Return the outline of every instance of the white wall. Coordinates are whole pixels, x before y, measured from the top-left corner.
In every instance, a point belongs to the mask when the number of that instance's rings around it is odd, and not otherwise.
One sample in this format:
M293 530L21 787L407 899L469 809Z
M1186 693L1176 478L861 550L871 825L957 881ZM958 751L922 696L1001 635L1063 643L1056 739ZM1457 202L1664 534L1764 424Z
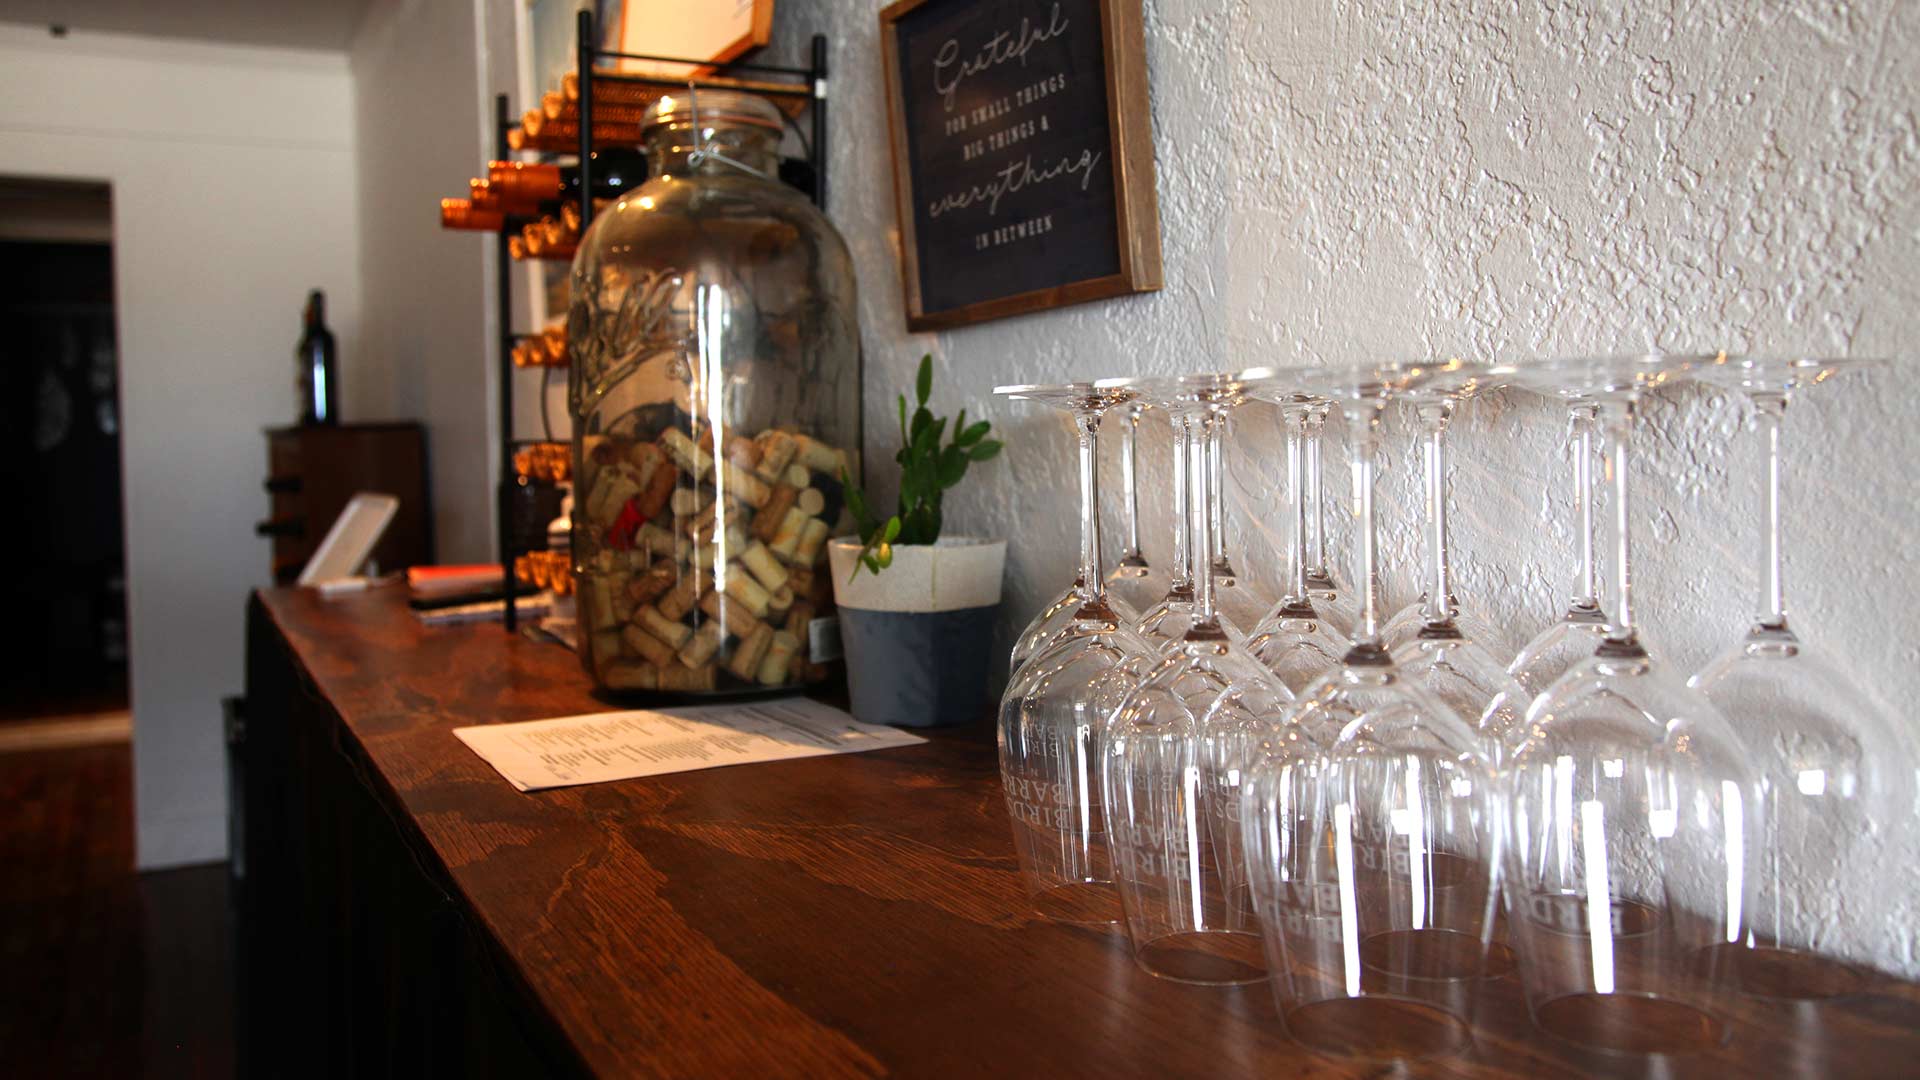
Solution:
M54 40L43 29L0 25L0 170L16 175L103 180L112 184L134 722L138 862L148 868L218 859L225 855L225 776L219 699L242 690L243 611L248 590L268 581L268 546L251 528L266 512L264 427L294 418L292 348L300 333L299 311L310 286L326 289L350 394L361 373L349 75L342 55L176 43L80 33Z
M915 338L904 331L875 0L823 0L780 6L774 40L795 61L816 29L833 40L832 214L849 240L861 275L869 461L890 457L888 407L925 349L942 363L938 403L991 417L1012 438L1007 456L947 499L949 525L1011 540L1002 644L1071 573L1075 555L1070 437L1059 419L987 397L994 384L1398 355L1532 356L1659 347L1903 355L1920 334L1920 5L1883 0L1854 4L1403 4L1372 0L1295 4L1146 0L1148 50L1167 287L1160 293ZM1909 716L1920 695L1920 603L1915 603L1914 508L1920 504L1920 394L1911 381L1878 374L1810 395L1792 411L1790 595L1797 624ZM1735 406L1722 395L1687 390L1648 407L1641 444L1637 599L1650 636L1680 668L1695 668L1743 631L1753 608L1754 488ZM1558 412L1513 394L1469 408L1453 444L1460 595L1520 642L1562 607L1571 557ZM1283 464L1269 421L1243 420L1231 456L1229 547L1261 597L1275 594ZM1876 962L1920 974L1914 950L1920 838L1906 839L1853 944ZM1418 595L1416 459L1397 453L1383 512L1389 607ZM1149 557L1167 559L1166 435L1157 427L1146 441Z

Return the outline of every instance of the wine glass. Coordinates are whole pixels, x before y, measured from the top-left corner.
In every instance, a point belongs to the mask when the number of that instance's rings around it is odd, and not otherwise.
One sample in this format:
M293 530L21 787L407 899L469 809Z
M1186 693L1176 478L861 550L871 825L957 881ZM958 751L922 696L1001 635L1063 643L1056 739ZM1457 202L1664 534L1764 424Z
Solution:
M1075 620L1078 611L1097 594L1104 596L1104 601L1122 622L1131 625L1137 622L1139 615L1123 601L1104 592L1104 580L1091 582L1078 575L1064 591L1047 602L1019 634L1010 656L1010 673L1018 673L1029 660L1061 633ZM1058 403L1079 401L1096 395L1091 383L997 386L995 394L1013 399L1036 400L1072 411L1076 407Z
M1397 643L1391 627L1383 633L1402 675L1474 725L1486 741L1486 751L1497 768L1504 759L1506 748L1518 733L1532 696L1511 677L1489 649L1493 639L1483 624L1462 614L1452 592L1445 432L1458 404L1497 384L1498 374L1458 364L1445 364L1430 371L1422 384L1402 397L1422 424L1427 512L1427 586L1411 628L1402 632ZM1407 621L1404 610L1394 622Z
M1287 579L1282 596L1248 633L1248 651L1281 683L1296 694L1338 663L1347 645L1318 611L1307 582L1307 514L1305 442L1309 412L1326 404L1291 388L1291 372L1278 372L1273 380L1251 384L1250 395L1280 407L1286 440L1289 506L1292 528Z
M1323 1052L1373 1059L1408 1059L1458 1051L1468 1045L1477 1000L1487 979L1501 858L1499 804L1494 775L1478 735L1446 707L1403 676L1381 641L1374 494L1378 423L1386 401L1418 388L1430 368L1375 365L1312 372L1313 392L1338 400L1351 432L1362 585L1359 624L1340 665L1313 683L1284 722L1300 734L1252 768L1243 802L1244 839L1278 1007L1294 1040Z
M1436 608L1432 587L1451 588L1454 581L1447 564L1450 551L1447 542L1447 475L1445 457L1447 429L1458 404L1491 387L1487 373L1453 364L1448 371L1440 371L1404 399L1420 425L1427 519L1429 570L1428 590L1395 613L1382 629L1383 640L1390 652L1414 639L1425 627L1441 620L1453 624L1466 638L1491 649L1499 639L1485 621L1463 610L1456 595L1447 591Z
M1240 790L1247 733L1243 727L1211 728L1205 723L1212 705L1230 688L1257 683L1282 702L1290 697L1228 633L1217 613L1215 578L1203 566L1195 575L1194 615L1179 639L1123 698L1108 721L1105 777L1109 833L1135 961L1154 976L1207 986L1257 982L1267 975L1252 911L1239 829ZM1211 543L1209 447L1219 436L1223 415L1246 400L1246 382L1258 373L1120 380L1199 436L1199 447L1186 456L1194 495L1192 510L1193 550L1203 558Z
M1735 725L1755 763L1762 825L1768 840L1754 860L1756 899L1749 913L1747 946L1730 957L1741 992L1754 996L1797 1001L1820 1000L1867 988L1865 973L1836 959L1821 957L1849 939L1869 940L1884 929L1866 918L1888 867L1887 833L1914 818L1914 759L1906 737L1861 683L1790 629L1784 596L1782 420L1791 397L1838 374L1870 367L1873 361L1801 358L1732 358L1701 368L1698 378L1747 395L1759 439L1762 484L1759 614L1744 637L1698 672L1688 684L1702 691Z
M1550 397L1572 392L1594 401L1606 436L1613 510L1612 624L1594 654L1558 678L1529 708L1523 739L1509 756L1506 906L1525 996L1536 1025L1557 1036L1610 1052L1669 1054L1703 1050L1721 1043L1729 1030L1716 1011L1731 974L1717 947L1742 941L1752 897L1750 866L1763 858L1747 757L1715 708L1641 648L1631 598L1630 436L1634 411L1645 390L1678 380L1703 357L1621 356L1542 361L1515 367L1511 379Z
M1322 492L1322 452L1325 423L1332 407L1330 402L1318 402L1308 410L1305 429L1307 522L1310 527L1307 536L1307 562L1306 577L1309 593L1320 616L1341 634L1350 636L1358 617L1358 604L1353 590L1339 578L1328 558Z
M1238 636L1244 638L1237 612L1257 602L1226 553L1226 523L1225 446L1227 442L1226 417L1222 415L1220 432L1206 450L1208 507L1211 541L1207 562L1214 579L1218 617Z
M1607 633L1608 620L1600 601L1600 586L1594 547L1595 530L1593 464L1595 459L1598 405L1576 389L1549 386L1544 388L1564 398L1568 409L1573 458L1573 491L1579 530L1576 546L1578 551L1574 590L1564 615L1530 639L1508 664L1508 671L1530 692L1537 695L1571 667L1592 654Z
M1135 611L1147 611L1166 593L1166 575L1156 571L1146 558L1141 545L1138 497L1138 429L1141 417L1152 407L1136 399L1123 406L1119 414L1125 425L1120 443L1126 534L1126 546L1107 577L1109 596Z
M1127 389L1100 389L1081 383L1046 387L1003 387L995 391L1014 398L1039 401L1072 414L1077 434L1081 497L1080 580L1094 586L1069 618L1015 674L1001 702L998 737L1002 781L1022 874L1038 912L1055 920L1096 924L1117 921L1120 911L1106 839L1100 776L1103 720L1129 682L1121 672L1127 661L1152 656L1152 649L1126 626L1107 601L1100 564L1096 438L1101 415L1134 397Z
M1154 394L1177 396L1181 378L1211 378L1197 376L1187 377L1102 380L1098 385L1130 386L1140 391L1149 404L1166 412L1173 437L1174 563L1166 594L1133 623L1141 636L1165 652L1179 647L1196 616L1196 581L1201 567L1208 565L1205 555L1206 547L1198 542L1199 516L1211 522L1212 509L1202 497L1196 476L1204 478L1211 472L1199 440L1199 411L1195 408L1172 409ZM1237 644L1245 639L1232 624L1221 620L1221 629Z

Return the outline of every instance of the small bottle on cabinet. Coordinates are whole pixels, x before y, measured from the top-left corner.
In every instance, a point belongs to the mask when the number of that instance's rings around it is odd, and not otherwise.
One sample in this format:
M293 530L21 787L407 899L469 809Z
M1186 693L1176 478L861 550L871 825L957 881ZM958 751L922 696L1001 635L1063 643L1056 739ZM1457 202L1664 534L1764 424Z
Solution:
M301 423L307 425L333 425L339 422L337 401L338 395L337 357L334 338L324 322L324 293L317 289L310 291L304 314L304 332L295 350L296 370L296 386Z

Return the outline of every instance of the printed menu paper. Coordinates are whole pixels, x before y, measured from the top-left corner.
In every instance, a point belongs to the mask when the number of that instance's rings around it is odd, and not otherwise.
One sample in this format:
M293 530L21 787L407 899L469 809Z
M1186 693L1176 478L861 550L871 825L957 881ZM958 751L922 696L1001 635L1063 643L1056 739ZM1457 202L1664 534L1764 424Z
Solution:
M894 728L861 723L845 712L804 697L733 704L599 713L524 722L456 728L452 733L522 792L742 764L866 751L920 744L926 740Z

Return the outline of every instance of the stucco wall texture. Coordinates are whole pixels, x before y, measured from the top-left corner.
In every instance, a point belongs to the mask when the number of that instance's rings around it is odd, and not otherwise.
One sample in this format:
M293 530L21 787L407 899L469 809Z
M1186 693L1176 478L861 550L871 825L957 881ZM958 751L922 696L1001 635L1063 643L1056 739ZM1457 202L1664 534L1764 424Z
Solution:
M928 335L905 333L876 11L870 0L783 4L775 39L796 52L816 29L833 39L832 214L848 238L861 276L869 458L884 463L897 446L890 405L924 351L937 357L936 405L991 417L1010 442L1003 460L976 471L946 502L948 529L1007 538L1009 553L1000 646L1072 575L1077 536L1071 432L1059 415L989 397L995 384L1380 358L1533 357L1653 349L1907 356L1920 334L1920 4L1905 2L1399 3L1351 0L1304 4L1146 0L1146 32L1166 283L1162 292ZM1914 552L1920 440L1920 370L1897 363L1892 372L1848 377L1798 399L1788 413L1788 600L1795 627L1868 685L1907 726L1920 693L1920 600ZM1675 666L1691 672L1739 637L1757 607L1758 453L1739 402L1720 392L1685 387L1646 404L1636 442L1636 605L1650 641ZM1458 596L1504 633L1508 654L1565 607L1575 549L1563 411L1513 390L1469 404L1453 427L1451 463ZM1275 420L1260 406L1237 418L1227 459L1228 548L1260 603L1235 602L1243 626L1276 594L1287 537L1283 450ZM1883 881L1870 895L1805 899L1843 914L1857 956L1914 975L1920 831L1900 820ZM1410 416L1389 421L1382 505L1387 611L1417 597L1422 503ZM1144 528L1150 560L1170 558L1169 441L1162 421L1142 426ZM1347 552L1346 476L1336 442L1326 477L1331 533ZM1117 447L1102 452L1109 558L1120 540Z

